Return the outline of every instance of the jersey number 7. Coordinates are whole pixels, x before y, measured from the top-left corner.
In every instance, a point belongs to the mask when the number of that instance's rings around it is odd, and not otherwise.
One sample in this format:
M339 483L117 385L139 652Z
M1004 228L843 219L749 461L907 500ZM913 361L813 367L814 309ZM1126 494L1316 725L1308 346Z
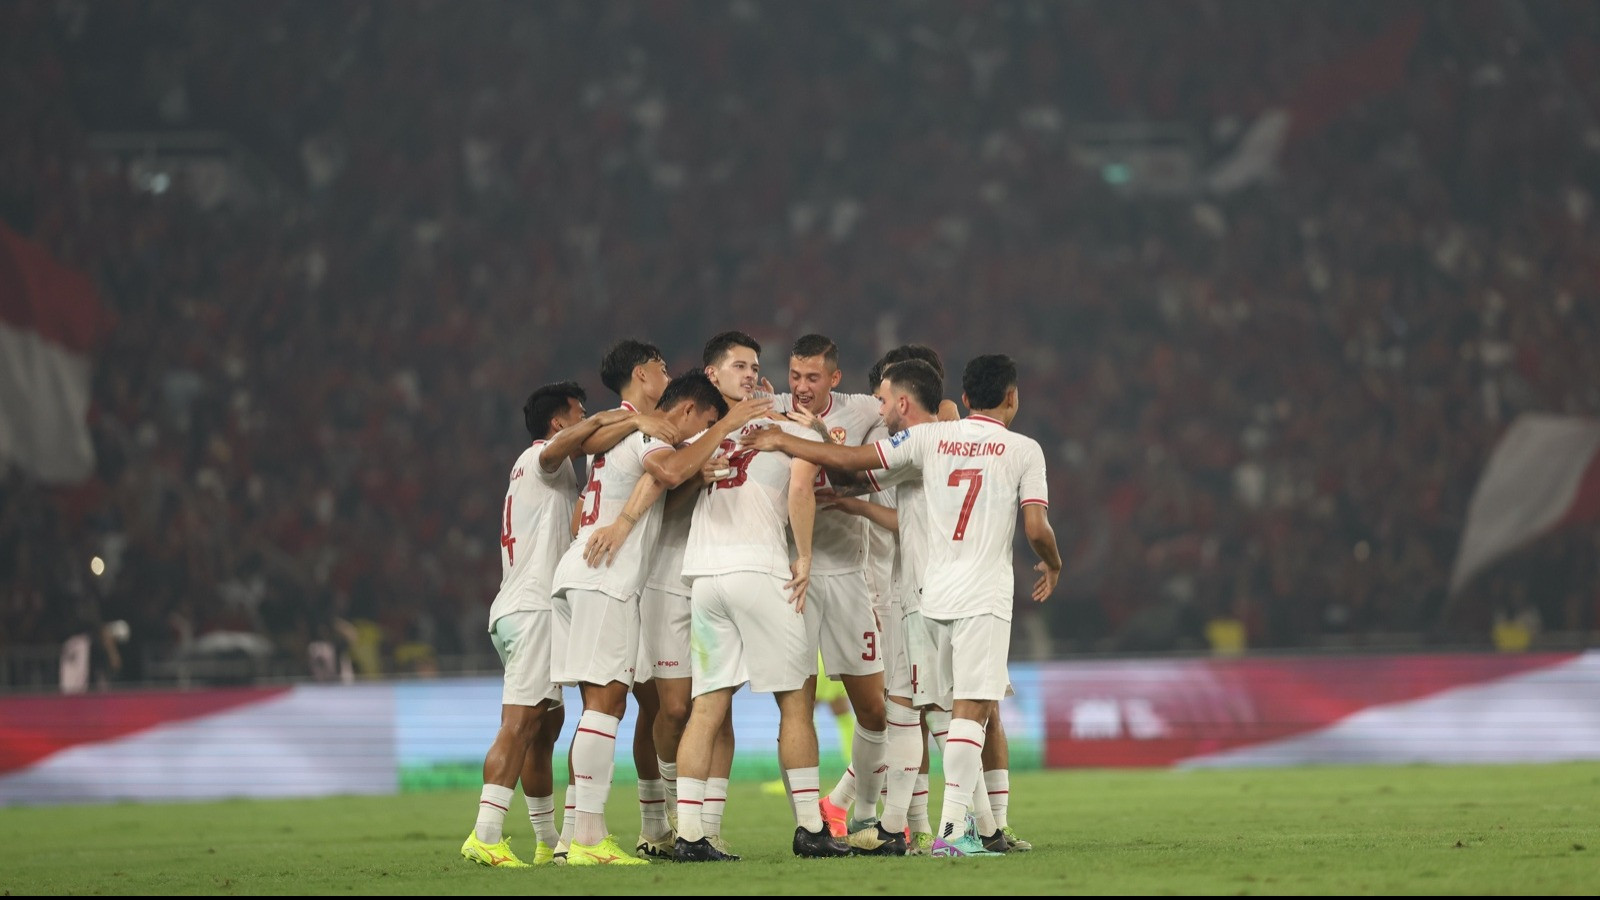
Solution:
M959 487L963 481L968 482L967 492L962 505L952 540L957 541L963 540L967 525L983 483L982 469L968 469L952 470L948 480L948 486Z

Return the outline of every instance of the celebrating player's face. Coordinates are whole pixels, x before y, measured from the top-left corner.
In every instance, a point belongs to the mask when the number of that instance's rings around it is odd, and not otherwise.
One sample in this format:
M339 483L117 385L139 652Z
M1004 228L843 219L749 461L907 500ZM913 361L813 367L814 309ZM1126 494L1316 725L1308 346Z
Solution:
M706 367L706 374L726 399L737 401L748 398L755 389L760 377L760 365L755 350L735 344L724 356L720 364Z
M812 357L790 357L789 386L795 402L816 415L820 415L827 408L829 392L835 387L840 379L840 370L828 365L825 357L819 355Z
M905 402L903 398L895 392L890 381L886 379L881 381L875 393L880 403L880 417L890 432L896 433L908 427L904 415Z
M582 403L575 397L569 397L567 407L552 417L552 421L560 428L570 427L579 423L586 417L586 411Z
M639 369L644 377L644 387L646 396L652 403L657 402L669 383L670 379L665 361L658 358L641 365Z

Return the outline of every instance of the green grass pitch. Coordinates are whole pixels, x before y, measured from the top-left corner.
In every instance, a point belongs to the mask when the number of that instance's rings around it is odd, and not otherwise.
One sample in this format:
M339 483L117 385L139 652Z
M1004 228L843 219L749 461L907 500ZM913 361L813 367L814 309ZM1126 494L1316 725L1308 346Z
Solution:
M1012 777L1011 823L1037 847L1032 853L966 860L866 858L798 861L788 852L793 820L783 798L764 794L755 781L734 783L723 831L745 860L726 864L659 864L634 868L489 870L462 861L457 850L475 820L477 791L448 790L385 797L0 808L0 889L7 895L305 895L309 894L518 895L930 894L962 897L1034 894L1133 895L1600 895L1600 762L1546 765L1321 767L1216 771L1084 770L1019 773ZM639 827L634 783L618 782L612 793L611 829L630 847ZM533 842L520 798L507 821L513 847L531 859Z

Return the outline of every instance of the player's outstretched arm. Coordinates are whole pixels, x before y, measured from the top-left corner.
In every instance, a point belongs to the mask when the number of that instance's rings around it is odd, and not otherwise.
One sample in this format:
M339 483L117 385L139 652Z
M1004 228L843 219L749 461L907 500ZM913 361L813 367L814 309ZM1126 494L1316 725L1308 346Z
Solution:
M591 568L598 568L602 562L609 566L624 543L637 521L663 493L665 488L651 476L639 478L624 507L615 521L592 532L585 546L584 558Z
M736 404L695 441L670 453L650 453L645 456L643 463L648 472L669 489L674 488L700 473L703 466L720 447L721 442L739 429L760 416L765 415L771 406L771 398L748 398Z
M739 439L742 446L764 451L778 451L814 464L847 471L859 471L879 468L882 464L873 445L855 446L836 445L830 441L812 441L784 433L780 428L768 427L746 433Z
M791 564L791 580L783 586L790 592L790 602L794 604L797 612L803 612L808 588L813 550L812 541L816 511L814 485L818 469L816 465L796 458L791 463L787 500L790 527L796 550L796 558Z
M1034 568L1041 573L1033 588L1032 599L1037 602L1043 602L1054 592L1059 579L1063 564L1058 549L1056 537L1048 518L1048 507L1038 504L1030 504L1023 507L1025 534L1032 549L1041 560Z
M635 431L640 431L670 446L675 445L683 436L666 418L655 413L633 412L623 409L609 412L621 412L627 415L623 419L603 425L584 441L582 447L584 453L594 455L607 452L623 439Z
M834 495L830 497L818 497L820 509L834 509L845 513L862 517L887 530L898 532L898 510L856 497Z
M587 442L598 432L608 428L623 429L622 434L630 432L636 427L630 423L637 417L635 413L626 409L619 408L600 412L585 418L575 425L563 428L547 442L539 457L540 466L547 472L554 472L564 460L574 456L582 449L586 452ZM601 450L593 452L601 452L610 448L609 444Z

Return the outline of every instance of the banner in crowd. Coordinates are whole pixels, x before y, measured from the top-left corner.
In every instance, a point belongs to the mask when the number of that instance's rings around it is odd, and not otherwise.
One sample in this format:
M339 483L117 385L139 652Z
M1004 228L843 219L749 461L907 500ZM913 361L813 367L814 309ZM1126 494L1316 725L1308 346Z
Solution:
M101 305L94 285L86 275L57 261L45 249L0 223L0 470L13 463L38 481L67 485L83 481L93 472L94 454L87 421L90 399L92 357L109 327L110 318Z
M1130 660L1012 665L1015 694L1001 707L1014 771L1040 767L1199 767L1358 763L1533 762L1600 758L1600 651L1583 654L1490 654L1218 660ZM371 794L480 786L483 757L498 729L501 683L494 677L372 684L0 697L0 805ZM734 779L777 779L777 711L771 697L740 691L732 709L738 743ZM825 705L816 712L825 781L843 770L839 734ZM632 781L631 746L636 714L632 703L618 733L617 780ZM561 749L569 744L579 715L577 692L568 691ZM565 781L564 752L557 752L558 781Z
M1600 420L1586 417L1528 413L1518 416L1495 445L1471 499L1450 584L1451 594L1460 591L1476 574L1540 537L1566 527L1600 520Z

